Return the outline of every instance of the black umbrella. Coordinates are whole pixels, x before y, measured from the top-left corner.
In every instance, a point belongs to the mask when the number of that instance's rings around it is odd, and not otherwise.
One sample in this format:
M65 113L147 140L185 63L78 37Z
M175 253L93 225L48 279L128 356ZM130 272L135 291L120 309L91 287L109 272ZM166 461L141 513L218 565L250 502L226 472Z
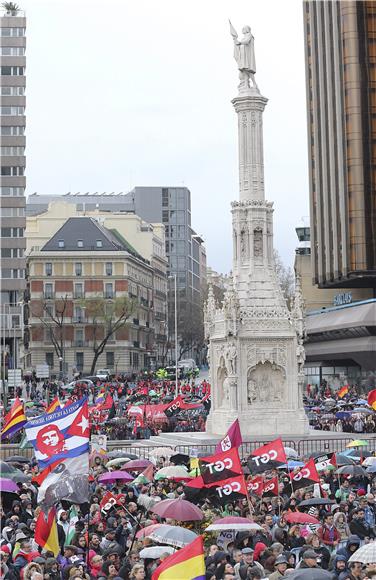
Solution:
M336 457L337 466L340 467L346 465L355 465L355 461L350 457L342 454L337 454Z
M25 464L30 463L31 460L26 457L19 455L13 455L15 456L10 456L4 460L6 461L4 462L11 463L23 463Z
M302 569L298 569L287 577L291 580L330 580L333 578L333 574L325 570L318 568L304 568Z
M365 477L367 476L367 472L361 466L355 465L345 465L341 467L339 467L336 471L336 473L340 475L350 475L354 477Z
M177 453L177 454L171 456L170 458L170 462L174 463L175 465L188 464L190 460L190 459L189 455L181 453Z
M334 504L337 502L335 501L330 499L324 498L314 498L306 500L305 500L299 503L298 507L306 507L320 505L325 505Z

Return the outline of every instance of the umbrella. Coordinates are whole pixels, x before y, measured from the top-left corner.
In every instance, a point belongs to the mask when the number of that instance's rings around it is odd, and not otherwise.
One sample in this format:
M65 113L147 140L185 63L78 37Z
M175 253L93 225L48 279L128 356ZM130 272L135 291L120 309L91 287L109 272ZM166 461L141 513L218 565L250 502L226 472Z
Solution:
M118 457L120 458L111 459L111 460L107 462L106 467L110 467L123 464L131 460L127 457Z
M154 530L149 536L149 538L157 542L174 546L175 547L183 547L191 542L197 538L197 534L196 534L190 530L177 526L165 525L161 525L158 529Z
M298 467L302 467L306 464L300 461L296 461L292 460L294 461L288 461L288 463L287 464L283 464L277 467L279 469L287 468L290 469L294 469Z
M337 466L340 467L346 465L354 465L355 463L355 461L350 457L346 455L342 454L337 454L336 457Z
M156 473L154 479L159 480L164 478L171 479L190 479L187 469L182 466L169 466L161 469Z
M20 455L13 455L15 456L10 456L4 460L6 461L4 462L11 463L19 463L26 464L30 463L30 459Z
M149 536L149 535L154 529L158 529L162 524L152 524L148 526L139 530L136 534L136 538L138 539L142 539Z
M367 474L365 470L365 469L360 466L356 465L344 465L336 470L336 473L340 475L350 475L356 477L365 477Z
M366 472L369 473L376 473L376 464L372 464L374 465L371 465L366 468Z
M367 446L368 444L368 442L364 440L354 440L345 446L348 448L359 447Z
M318 505L323 505L336 504L336 501L334 500L329 499L325 498L310 498L312 499L305 500L299 503L299 508L302 507L306 507Z
M351 411L352 414L365 414L370 415L374 414L374 412L373 410L362 407L360 408L356 408Z
M166 553L170 555L176 551L172 546L151 546L153 547L148 547L141 550L139 554L140 558L145 559L159 559L162 554L166 554Z
M326 413L320 417L323 419L326 420L334 419L335 417L336 416L332 413Z
M117 471L110 472L103 474L99 476L98 481L101 482L109 483L114 482L118 480L129 481L133 481L134 477L128 473L124 471L117 470Z
M321 568L314 568L298 569L288 576L289 580L330 580L333 578L333 574L325 570L319 569Z
M126 469L132 471L141 471L145 469L150 465L154 465L149 460L143 459L139 459L137 460L133 460L128 462L126 466Z
M150 511L155 504L161 501L161 498L158 496L152 496L144 494L140 494L137 499L137 504L140 505L146 509L144 510Z
M21 471L12 465L2 461L0 461L0 472L2 476L11 480L17 483L26 483L31 481L31 476L25 474Z
M166 447L158 447L154 449L149 453L149 457L156 457L154 458L163 457L169 457L174 454L174 450L172 448Z
M20 490L19 489L16 483L10 479L4 478L0 478L0 491L3 492L17 492Z
M336 413L335 416L338 419L345 419L349 417L350 416L350 412L348 411L340 411Z
M230 530L239 531L243 531L262 530L261 526L251 521L246 518L229 516L227 517L215 520L214 522L205 529L205 531L221 531Z
M188 464L190 460L190 459L189 455L181 453L179 453L172 455L170 458L170 462L176 465Z
M376 464L376 457L374 456L368 456L370 457L366 457L361 465L367 467L372 465L375 464Z
M364 545L353 553L349 559L349 562L355 561L356 562L360 562L366 564L376 563L376 542L372 542Z
M360 399L356 401L356 405L368 405L368 401L364 399Z
M283 518L289 523L304 524L318 524L320 523L318 519L308 514L299 512L292 512L284 514Z
M296 459L298 458L298 452L294 449L290 447L284 447L285 453L287 458L291 458Z
M164 500L155 505L152 511L163 518L169 518L181 521L199 521L203 519L204 515L202 511L197 506L186 500L178 498L180 499L170 499Z

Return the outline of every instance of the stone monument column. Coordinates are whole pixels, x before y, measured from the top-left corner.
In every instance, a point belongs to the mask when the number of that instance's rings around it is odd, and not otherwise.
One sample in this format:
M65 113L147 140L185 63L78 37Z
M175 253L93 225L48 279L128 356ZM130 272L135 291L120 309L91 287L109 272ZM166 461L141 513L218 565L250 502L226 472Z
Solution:
M234 56L238 67L240 81L238 95L231 101L238 116L239 186L239 200L232 202L233 246L233 276L225 295L222 308L213 307L213 300L210 295L204 318L210 345L210 372L212 384L212 405L206 428L208 433L223 435L235 418L239 419L243 435L261 436L304 434L308 433L308 422L304 412L300 386L303 377L304 355L299 309L296 304L294 317L288 310L276 274L273 253L273 203L265 200L263 148L263 115L267 100L260 92L255 80L256 68L253 37L249 25L243 28L243 37L239 39L236 30L229 24L234 43Z

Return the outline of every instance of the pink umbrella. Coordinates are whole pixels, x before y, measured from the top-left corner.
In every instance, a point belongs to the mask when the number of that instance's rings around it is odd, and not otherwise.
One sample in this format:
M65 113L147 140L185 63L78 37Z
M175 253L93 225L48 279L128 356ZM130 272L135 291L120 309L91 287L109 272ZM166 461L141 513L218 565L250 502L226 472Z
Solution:
M142 539L149 536L153 531L159 528L162 524L152 524L148 526L139 530L136 534L136 538L138 539Z
M140 459L138 460L134 460L127 462L126 466L127 470L134 471L142 471L148 467L150 465L154 465L148 460L144 459Z
M0 478L0 491L3 492L17 492L20 490L19 489L16 483L15 483L10 479L4 478Z
M212 524L205 529L205 531L219 531L230 530L243 531L260 530L262 529L260 525L253 522L246 518L229 516L227 517L215 520Z
M101 482L109 483L114 482L117 480L129 481L133 481L134 477L125 471L116 470L111 472L106 473L99 476L98 481Z
M153 506L152 511L163 518L169 518L181 521L195 521L202 520L204 516L203 512L195 505L188 501L179 498L179 499L164 500Z

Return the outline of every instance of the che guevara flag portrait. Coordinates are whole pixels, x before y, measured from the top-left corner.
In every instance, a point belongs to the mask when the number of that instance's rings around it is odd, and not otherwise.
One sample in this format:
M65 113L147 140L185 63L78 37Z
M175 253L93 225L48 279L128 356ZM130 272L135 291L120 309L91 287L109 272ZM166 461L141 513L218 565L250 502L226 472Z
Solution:
M232 448L227 451L210 456L199 458L199 464L200 472L205 485L241 475L243 472L237 447L236 448Z
M278 467L287 463L287 459L282 440L279 438L252 451L248 459L248 466L252 476Z

